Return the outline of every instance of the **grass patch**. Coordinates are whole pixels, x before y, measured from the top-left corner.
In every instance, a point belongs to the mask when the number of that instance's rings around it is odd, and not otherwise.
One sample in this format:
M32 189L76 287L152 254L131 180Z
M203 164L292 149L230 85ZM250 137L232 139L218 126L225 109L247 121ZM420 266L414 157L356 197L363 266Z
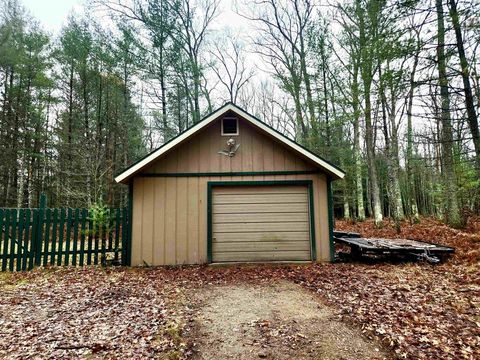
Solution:
M9 282L11 278L11 274L6 272L0 272L0 286L2 286L2 287L7 283Z
M179 345L182 341L181 330L180 325L176 323L171 323L166 326L166 327L163 332L163 335L167 336L175 345Z
M14 289L18 287L29 283L29 280L26 278L19 278L15 277L12 273L4 272L6 273L0 273L0 288L3 290L10 290Z

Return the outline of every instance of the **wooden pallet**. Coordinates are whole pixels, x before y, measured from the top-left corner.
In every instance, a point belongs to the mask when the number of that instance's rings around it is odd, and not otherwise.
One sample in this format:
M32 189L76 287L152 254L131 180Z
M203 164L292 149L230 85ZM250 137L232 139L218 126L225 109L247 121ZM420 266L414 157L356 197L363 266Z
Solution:
M440 259L447 255L454 253L454 248L430 242L407 239L364 238L362 238L360 234L354 233L338 232L334 232L334 242L350 246L352 256L373 255L398 255L413 256L433 262L439 262Z

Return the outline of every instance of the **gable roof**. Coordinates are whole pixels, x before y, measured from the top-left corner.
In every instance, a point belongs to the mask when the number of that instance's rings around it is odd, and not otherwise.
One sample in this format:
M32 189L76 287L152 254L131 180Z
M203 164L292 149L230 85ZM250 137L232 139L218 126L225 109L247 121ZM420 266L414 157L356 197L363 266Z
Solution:
M205 117L200 121L164 144L127 168L121 173L114 178L117 183L121 182L125 183L132 177L158 158L173 148L182 143L186 140L218 118L229 111L232 111L256 127L267 133L291 149L296 153L310 160L327 173L331 175L334 179L343 179L346 173L338 167L310 151L301 145L292 140L249 113L232 103L227 103L221 107Z

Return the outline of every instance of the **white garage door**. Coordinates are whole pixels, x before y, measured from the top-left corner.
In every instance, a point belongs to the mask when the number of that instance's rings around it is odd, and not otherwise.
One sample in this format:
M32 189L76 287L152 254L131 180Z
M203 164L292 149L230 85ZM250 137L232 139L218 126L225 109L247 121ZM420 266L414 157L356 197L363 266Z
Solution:
M309 214L308 188L304 186L247 186L231 187L213 187L212 206L212 262L291 261L303 261L311 259L311 250Z

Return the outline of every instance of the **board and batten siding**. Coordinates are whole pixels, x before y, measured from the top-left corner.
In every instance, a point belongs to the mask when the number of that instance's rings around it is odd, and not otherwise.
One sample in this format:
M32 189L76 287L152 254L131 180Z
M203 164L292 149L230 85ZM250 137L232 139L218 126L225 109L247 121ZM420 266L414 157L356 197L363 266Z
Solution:
M189 140L166 154L133 179L132 265L165 265L198 264L207 263L207 185L209 181L260 181L283 180L312 180L314 202L316 254L317 261L330 261L327 186L327 176L323 173L290 175L196 176L185 176L186 173L290 171L308 171L317 169L314 165L307 162L269 136L262 134L251 125L239 119L239 135L234 137L241 146L234 157L228 157L217 153L225 148L228 137L221 135L220 122L216 121ZM165 174L182 173L183 177L144 177L140 174Z

